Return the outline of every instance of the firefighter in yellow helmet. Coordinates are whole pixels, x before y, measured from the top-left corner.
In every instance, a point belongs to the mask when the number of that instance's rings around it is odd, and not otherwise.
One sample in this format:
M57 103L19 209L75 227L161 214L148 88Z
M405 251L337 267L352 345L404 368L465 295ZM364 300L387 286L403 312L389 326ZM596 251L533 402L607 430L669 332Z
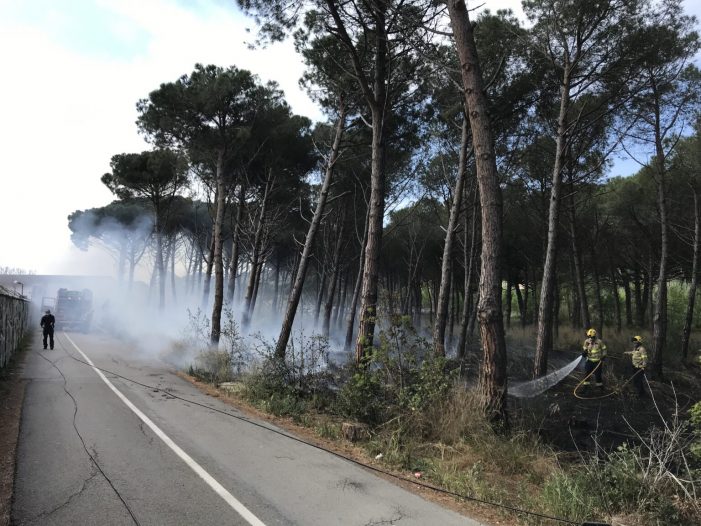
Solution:
M584 387L590 385L591 381L590 373L594 372L594 376L597 387L603 388L603 382L602 378L603 370L603 363L607 355L607 348L603 341L597 337L597 333L595 329L591 328L586 333L587 338L584 340L582 356L586 358L585 367L586 379L583 383Z
M645 385L645 371L648 361L647 351L642 344L643 340L641 336L635 336L631 338L634 347L632 351L627 351L623 354L631 355L631 362L633 377L633 383L637 391L638 396L642 397L646 396L644 385Z

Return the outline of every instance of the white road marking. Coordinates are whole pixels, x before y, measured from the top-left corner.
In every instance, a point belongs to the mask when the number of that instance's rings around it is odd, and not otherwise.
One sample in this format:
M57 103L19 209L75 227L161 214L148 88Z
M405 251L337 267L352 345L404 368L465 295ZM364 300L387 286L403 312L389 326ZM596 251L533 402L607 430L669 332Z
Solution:
M182 449L116 388L93 363L90 359L75 343L65 332L63 334L73 346L98 375L117 396L174 452L222 498L232 508L244 519L252 526L265 526L265 524L259 519Z

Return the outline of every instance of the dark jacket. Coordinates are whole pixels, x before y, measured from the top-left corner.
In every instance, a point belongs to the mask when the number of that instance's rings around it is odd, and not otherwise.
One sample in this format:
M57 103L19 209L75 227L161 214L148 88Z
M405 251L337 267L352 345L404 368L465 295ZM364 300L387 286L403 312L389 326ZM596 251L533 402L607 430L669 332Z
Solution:
M45 314L41 319L40 326L44 328L45 331L53 331L55 323L55 317L51 314Z

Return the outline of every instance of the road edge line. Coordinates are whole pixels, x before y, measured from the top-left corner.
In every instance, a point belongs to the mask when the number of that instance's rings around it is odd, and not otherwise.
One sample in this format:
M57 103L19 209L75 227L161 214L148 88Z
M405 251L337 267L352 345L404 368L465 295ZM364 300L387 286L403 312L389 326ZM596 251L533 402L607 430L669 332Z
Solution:
M259 519L203 468L171 439L163 431L108 380L100 370L96 368L92 361L64 331L63 334L97 374L106 384L123 402L137 416L182 460L202 479L233 509L252 526L266 526L263 522Z

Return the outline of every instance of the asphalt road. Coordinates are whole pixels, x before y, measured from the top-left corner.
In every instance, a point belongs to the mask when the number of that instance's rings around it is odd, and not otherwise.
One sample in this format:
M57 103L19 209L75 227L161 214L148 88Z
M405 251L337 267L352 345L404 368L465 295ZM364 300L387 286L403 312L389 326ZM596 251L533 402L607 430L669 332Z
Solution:
M161 363L145 359L122 342L100 334L57 333L55 350L43 351L38 338L28 357L24 375L29 380L22 415L12 516L14 524L81 525L250 525L468 525L480 524L406 491L345 460L208 409L173 398L168 392L231 413L240 414L220 401L204 395ZM91 368L73 357L165 391L153 391Z

